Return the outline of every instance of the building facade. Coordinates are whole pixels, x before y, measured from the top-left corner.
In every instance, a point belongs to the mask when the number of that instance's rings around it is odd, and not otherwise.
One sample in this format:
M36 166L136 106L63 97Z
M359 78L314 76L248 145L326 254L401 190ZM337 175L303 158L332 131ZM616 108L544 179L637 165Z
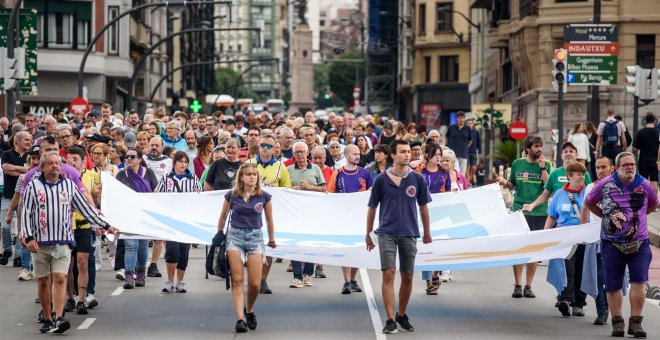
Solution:
M219 60L226 62L215 66L232 68L241 75L241 83L257 95L257 101L264 102L270 98L281 98L284 94L280 72L280 64L271 62L267 63L250 62L244 60L254 60L262 58L278 58L281 64L283 59L283 48L282 37L284 33L281 20L282 12L286 7L281 5L279 0L236 0L231 8L232 22L225 20L217 20L214 27L258 27L262 28L263 46L259 46L259 36L256 32L240 31L221 31L215 33L216 47ZM225 7L216 7L216 15L228 17L230 8ZM226 89L223 94L231 94L231 89Z
M467 17L470 13L470 4L466 1L451 1L419 0L411 3L412 31L413 41L412 100L407 101L408 106L407 111L412 113L414 119L430 128L437 128L454 123L457 111L470 111L470 98L468 88L470 80L470 67L471 55L470 44L473 39L472 28L462 15Z
M52 112L55 108L61 108L68 112L69 101L77 96L79 69L84 51L94 35L108 22L123 12L143 2L135 1L128 3L118 0L69 1L58 0L25 0L22 5L26 9L35 9L37 13L38 50L37 54L38 76L37 91L20 97L22 107L16 111L35 113L39 115ZM134 63L141 52L154 40L164 33L166 9L161 8L152 12L147 10L133 16L127 16L121 19L118 25L112 27L99 39L88 58L85 67L83 94L91 105L99 105L105 102L111 103L117 113L127 109L128 84L134 68ZM138 81L136 88L140 95L144 93L163 70L167 56L164 48L151 56L146 67ZM165 99L165 90L157 93L157 99ZM13 1L6 1L2 4L10 9L13 5Z
M477 71L473 70L473 102L494 102L511 103L514 115L527 123L530 133L539 133L549 145L550 131L557 128L557 95L552 86L552 61L554 50L563 47L563 31L566 24L589 23L593 17L594 0L582 1L558 0L497 0L492 2L473 1L472 6L484 12L490 27L483 50L485 54L484 74L480 78ZM656 39L660 31L660 5L657 1L643 0L632 2L621 0L601 1L601 22L617 24L619 31L620 52L617 65L618 83L607 86L599 86L600 104L596 111L600 114L595 121L604 119L606 108L611 107L622 116L627 127L632 130L633 124L633 100L631 95L625 93L625 66L638 65L647 68L654 68L658 59ZM564 134L577 123L586 122L588 118L588 88L584 86L569 86L568 91L564 96ZM652 104L640 109L640 121L647 111L657 112L658 104ZM473 50L483 49L473 40Z

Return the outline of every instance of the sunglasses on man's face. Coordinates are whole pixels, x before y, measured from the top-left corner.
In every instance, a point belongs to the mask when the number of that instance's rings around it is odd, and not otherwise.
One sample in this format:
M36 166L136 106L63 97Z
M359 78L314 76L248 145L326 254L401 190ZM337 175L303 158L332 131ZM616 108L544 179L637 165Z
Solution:
M270 144L261 143L260 146L262 148L272 149L274 147L272 146L274 145Z
M126 158L129 159L137 159L140 157L137 155L127 155Z

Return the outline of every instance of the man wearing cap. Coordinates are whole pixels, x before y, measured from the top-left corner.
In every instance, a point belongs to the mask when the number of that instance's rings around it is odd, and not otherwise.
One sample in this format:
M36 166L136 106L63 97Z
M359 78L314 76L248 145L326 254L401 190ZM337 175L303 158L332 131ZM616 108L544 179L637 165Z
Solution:
M459 164L461 173L466 174L468 157L468 150L472 142L471 130L465 123L465 113L459 111L456 116L457 123L449 126L445 138L445 143L451 150L455 152L457 159L457 163Z
M533 202L529 204L524 204L522 208L522 212L531 212L534 208L547 202L551 195L563 187L569 181L564 167L573 162L577 161L577 148L570 142L565 142L562 146L562 159L565 166L559 167L551 172L545 184L543 193ZM586 171L584 184L589 185L592 181L588 172Z
M14 137L14 148L2 153L1 159L4 181L4 187L2 201L0 204L0 216L6 216L12 200L18 178L21 174L25 174L28 170L27 158L28 152L32 145L32 136L26 131L17 131ZM9 259L12 255L12 246L11 223L7 223L3 218L2 225L2 244L4 252L0 257L0 265L7 265ZM16 242L15 245L14 267L21 267L22 263L21 258L21 247L20 242Z
M239 140L240 146L242 148L246 147L246 142L244 138L236 133L236 121L232 118L227 118L222 121L224 125L223 127L224 131L228 131L231 135L232 138L235 138Z
M132 131L127 131L124 136L123 143L127 148L135 147L136 145L136 134Z

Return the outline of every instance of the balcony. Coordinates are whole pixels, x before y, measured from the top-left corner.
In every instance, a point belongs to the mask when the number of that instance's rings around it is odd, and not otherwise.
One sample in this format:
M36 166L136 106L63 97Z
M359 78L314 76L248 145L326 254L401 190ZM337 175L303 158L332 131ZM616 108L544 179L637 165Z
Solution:
M256 47L251 49L251 51L253 55L260 56L268 56L272 55L272 50L271 48L263 47Z
M141 22L136 20L131 15L130 20L130 37L136 44L141 45L146 47L149 46L149 39L150 41L149 33L146 26Z

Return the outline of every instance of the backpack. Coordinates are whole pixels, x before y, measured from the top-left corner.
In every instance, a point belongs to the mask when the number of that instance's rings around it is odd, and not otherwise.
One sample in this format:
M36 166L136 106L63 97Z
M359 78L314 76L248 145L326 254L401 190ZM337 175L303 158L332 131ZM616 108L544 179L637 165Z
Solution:
M226 257L226 235L220 230L214 237L206 257L206 264L205 264L207 273L222 278L226 279L227 290L230 288L229 279L230 281L230 272L228 263Z
M617 125L618 121L615 120L611 121L606 121L603 123L605 124L603 132L603 141L604 145L612 147L613 146L619 146L619 137Z

